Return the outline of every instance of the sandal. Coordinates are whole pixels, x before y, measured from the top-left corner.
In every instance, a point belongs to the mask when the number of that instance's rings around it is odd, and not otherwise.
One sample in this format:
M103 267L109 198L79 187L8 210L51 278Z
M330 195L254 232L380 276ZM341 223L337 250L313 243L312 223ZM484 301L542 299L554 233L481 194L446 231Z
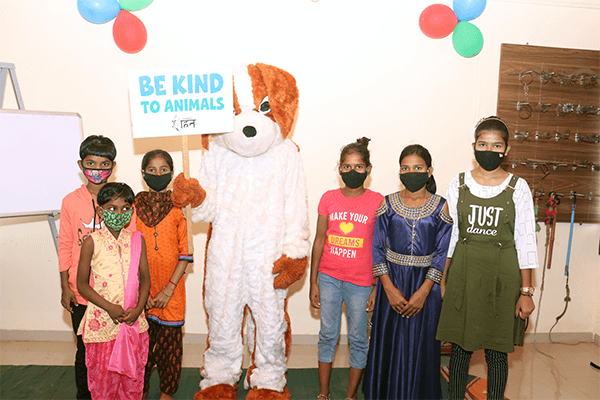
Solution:
M319 394L317 398L317 400L322 399L320 398L324 398L326 400L330 400L330 397L323 394Z

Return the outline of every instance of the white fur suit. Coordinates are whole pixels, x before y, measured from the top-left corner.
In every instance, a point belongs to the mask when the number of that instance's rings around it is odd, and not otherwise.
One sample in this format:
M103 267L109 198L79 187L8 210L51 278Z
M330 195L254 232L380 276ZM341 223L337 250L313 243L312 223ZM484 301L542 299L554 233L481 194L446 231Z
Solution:
M245 305L249 306L256 328L254 367L250 379L250 387L263 388L282 392L286 384L286 347L284 335L288 327L285 308L287 289L274 289L274 262L284 256L294 259L306 258L310 251L306 183L299 150L291 140L285 138L294 122L286 115L285 128L280 120L277 108L287 106L277 100L286 89L280 80L270 85L268 75L284 73L293 80L296 97L295 114L297 106L297 91L293 77L286 72L264 64L255 64L234 69L235 106L236 110L234 132L212 136L213 140L208 151L204 154L198 180L206 192L206 198L200 206L193 209L193 221L212 222L212 232L207 251L205 282L205 305L209 320L209 345L204 356L203 379L200 384L201 389L220 384L236 385L240 378L243 348L241 332Z

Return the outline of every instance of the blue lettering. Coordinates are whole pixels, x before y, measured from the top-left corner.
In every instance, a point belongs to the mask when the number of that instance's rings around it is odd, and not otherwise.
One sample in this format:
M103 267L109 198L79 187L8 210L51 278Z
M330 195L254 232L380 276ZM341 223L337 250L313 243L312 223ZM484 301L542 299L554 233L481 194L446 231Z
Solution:
M194 92L193 91L193 76L190 74L191 75L187 75L188 91L190 93Z
M195 88L194 93L199 93L199 87L205 93L207 93L208 89L208 78L206 74L205 74L201 77L200 75L195 75L195 79L194 84L195 82ZM202 77L203 77L204 81L202 81Z
M177 95L179 91L182 95L186 93L186 89L182 86L184 82L186 76L182 76L178 77L174 75L172 78L173 82L173 95Z
M165 77L164 75L162 76L155 76L154 79L155 87L156 91L156 95L158 96L162 95L166 95L166 91L163 87L164 79L165 81Z
M151 112L156 113L160 110L160 104L156 101L152 101L150 105L150 108Z
M212 74L210 75L211 81L211 93L213 93L217 92L221 90L223 86L223 79L221 75L219 74Z
M165 112L172 112L174 111L173 108L172 100L168 99L165 105Z
M201 110L209 110L209 107L208 102L206 98L203 98L201 104Z
M198 110L199 110L199 100L197 99L190 99L189 102L189 111Z
M217 105L216 109L219 110L225 109L224 108L223 98L222 97L218 97L220 98L217 98Z
M140 92L141 96L149 96L153 94L154 93L154 89L151 85L150 83L151 81L150 77L146 76L140 76L139 78Z
M148 111L147 107L149 104L149 102L147 101L143 101L145 102L141 102L141 106L142 104L144 111L144 113L145 115Z
M179 100L175 100L175 105L174 103L175 109L175 111L183 111L184 109L183 100L181 99Z

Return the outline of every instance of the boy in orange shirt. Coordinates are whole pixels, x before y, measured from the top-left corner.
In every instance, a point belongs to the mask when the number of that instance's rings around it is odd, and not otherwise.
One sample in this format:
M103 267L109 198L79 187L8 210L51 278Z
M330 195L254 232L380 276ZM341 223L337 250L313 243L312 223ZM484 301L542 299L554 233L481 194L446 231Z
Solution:
M59 234L59 266L62 292L61 301L62 306L70 313L74 332L77 336L77 349L75 363L75 369L77 392L77 399L92 399L88 389L87 372L85 361L85 349L81 335L77 335L77 331L87 308L87 300L81 296L77 289L77 272L81 249L84 240L93 232L101 228L103 223L96 211L98 192L106 183L115 165L116 149L114 144L109 138L97 135L93 135L86 138L80 145L80 158L78 164L88 182L66 196L62 201ZM135 228L135 221L129 225Z

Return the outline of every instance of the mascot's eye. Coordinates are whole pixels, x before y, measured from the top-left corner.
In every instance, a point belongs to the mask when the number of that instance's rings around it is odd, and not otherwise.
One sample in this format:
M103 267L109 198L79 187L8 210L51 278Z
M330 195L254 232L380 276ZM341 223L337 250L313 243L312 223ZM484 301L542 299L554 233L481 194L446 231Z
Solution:
M269 102L268 97L269 96L266 96L261 103L259 107L259 110L261 114L266 114L270 112L271 111Z

